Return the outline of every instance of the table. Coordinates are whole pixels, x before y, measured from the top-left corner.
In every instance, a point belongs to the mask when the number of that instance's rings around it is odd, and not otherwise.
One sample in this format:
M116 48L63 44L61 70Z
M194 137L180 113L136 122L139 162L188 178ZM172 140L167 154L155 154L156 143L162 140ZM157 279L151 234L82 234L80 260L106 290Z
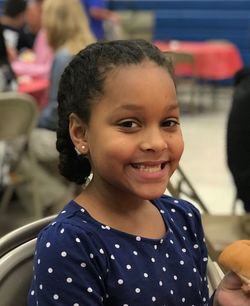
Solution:
M154 43L157 47L163 51L183 52L187 52L193 54L195 58L195 67L194 71L196 77L200 79L209 80L220 80L231 79L237 71L243 67L243 62L238 48L233 44L229 42L211 41L196 42L190 41L155 41ZM183 76L187 76L192 74L191 69L188 65L182 66L176 67L176 75Z
M48 96L49 81L47 79L33 78L24 81L20 81L18 85L18 92L29 94L35 98L38 104L39 109L41 109L47 104Z

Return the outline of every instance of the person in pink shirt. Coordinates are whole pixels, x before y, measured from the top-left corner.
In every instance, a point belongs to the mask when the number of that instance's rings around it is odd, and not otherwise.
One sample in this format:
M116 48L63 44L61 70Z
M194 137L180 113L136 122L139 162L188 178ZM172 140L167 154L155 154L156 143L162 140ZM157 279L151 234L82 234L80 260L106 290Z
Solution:
M17 76L28 76L34 78L48 78L50 73L51 66L53 58L53 53L52 49L48 45L46 36L44 31L41 29L38 33L33 46L33 52L25 53L27 54L22 56L17 60L12 62L11 64L14 71Z

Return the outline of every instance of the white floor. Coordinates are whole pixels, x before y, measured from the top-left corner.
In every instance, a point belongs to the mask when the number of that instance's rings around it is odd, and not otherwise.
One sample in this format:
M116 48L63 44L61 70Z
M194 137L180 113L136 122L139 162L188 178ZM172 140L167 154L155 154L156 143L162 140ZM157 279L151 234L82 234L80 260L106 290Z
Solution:
M208 208L211 213L220 214L230 214L232 211L232 205L235 194L234 185L226 163L226 123L229 110L231 103L232 89L227 87L219 90L217 94L217 101L215 109L211 110L211 99L210 101L207 93L201 97L207 105L205 110L196 114L182 114L181 123L185 144L185 150L180 165L194 186L197 192ZM242 212L241 202L237 206L237 212L240 213Z

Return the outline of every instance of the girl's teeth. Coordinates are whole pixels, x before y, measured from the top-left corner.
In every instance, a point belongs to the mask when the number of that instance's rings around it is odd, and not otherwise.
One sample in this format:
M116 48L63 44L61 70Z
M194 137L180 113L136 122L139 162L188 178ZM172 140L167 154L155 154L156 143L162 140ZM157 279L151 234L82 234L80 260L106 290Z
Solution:
M151 172L157 172L161 170L161 168L162 170L161 165L152 166L140 165L134 165L134 167L142 171L153 173Z

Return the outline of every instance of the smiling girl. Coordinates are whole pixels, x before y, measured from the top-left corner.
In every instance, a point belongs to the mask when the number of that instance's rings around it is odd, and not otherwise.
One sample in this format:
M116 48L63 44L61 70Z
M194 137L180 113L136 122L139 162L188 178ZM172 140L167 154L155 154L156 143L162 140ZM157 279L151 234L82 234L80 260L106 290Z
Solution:
M191 203L163 195L171 176L177 167L183 151L183 142L180 124L180 117L171 62L154 45L142 40L129 40L127 41L99 42L89 46L76 55L65 70L61 79L58 100L59 127L57 133L57 148L60 154L60 173L71 181L84 185L82 192L64 208L52 224L46 227L39 235L34 263L34 277L29 295L29 305L120 306L145 306L216 305L229 306L238 305L245 306L249 305L250 297L240 289L241 284L235 275L225 277L215 295L209 299L206 273L208 257L199 212ZM86 183L91 173L90 183Z

